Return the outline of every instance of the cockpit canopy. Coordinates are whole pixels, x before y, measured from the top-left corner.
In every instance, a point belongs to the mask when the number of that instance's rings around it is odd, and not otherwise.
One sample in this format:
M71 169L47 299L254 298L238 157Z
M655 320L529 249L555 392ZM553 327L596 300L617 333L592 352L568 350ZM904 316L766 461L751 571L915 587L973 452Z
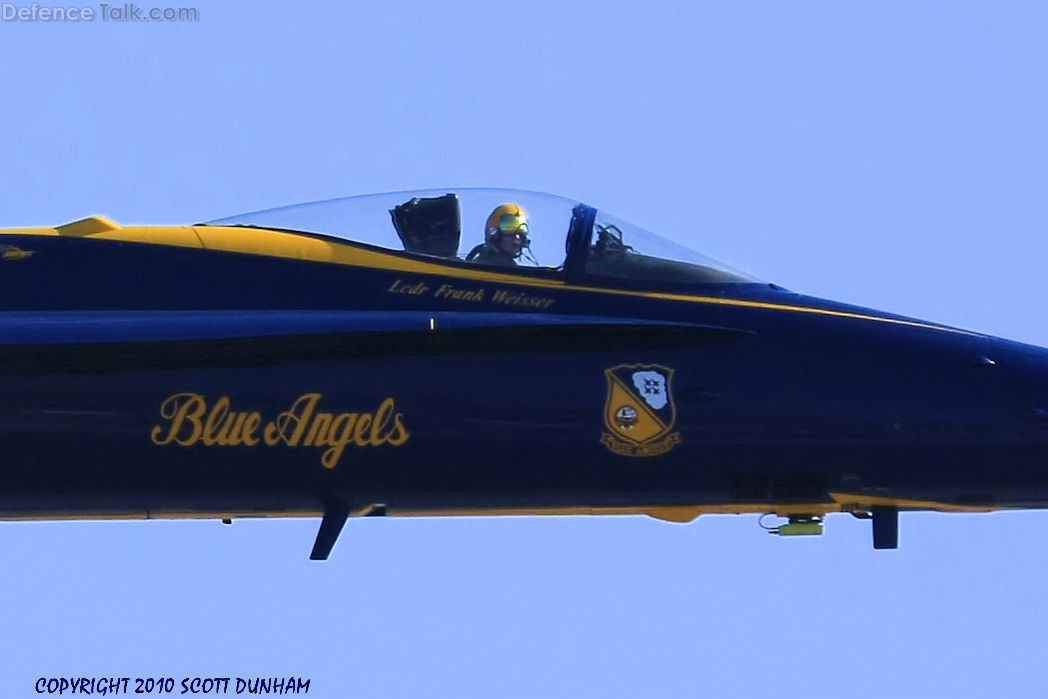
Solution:
M298 231L326 235L397 251L464 262L472 249L485 242L486 223L492 211L503 204L516 204L527 213L528 246L516 260L518 271L567 272L591 277L661 283L750 283L760 281L695 251L600 211L563 197L520 190L488 188L451 188L354 196L282 207L237 215L208 222L208 225L234 225ZM484 265L483 257L468 264Z

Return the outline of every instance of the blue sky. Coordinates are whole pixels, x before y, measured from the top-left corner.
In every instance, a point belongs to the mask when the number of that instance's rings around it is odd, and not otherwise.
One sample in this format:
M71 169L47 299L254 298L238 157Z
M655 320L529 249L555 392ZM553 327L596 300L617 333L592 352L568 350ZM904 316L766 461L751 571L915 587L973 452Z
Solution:
M1048 324L1043 315L1048 179L1048 9L1041 3L724 3L413 3L200 3L196 24L0 23L0 226L57 224L96 213L127 223L182 223L345 194L455 185L511 186L548 191L583 200L790 289L1048 345ZM301 675L311 678L313 696L810 696L1043 696L1048 690L1042 655L1048 645L1044 513L984 515L903 514L900 551L873 552L867 523L837 515L821 539L781 540L762 534L754 517L707 517L685 527L642 518L380 520L350 522L329 563L307 562L316 521L37 523L0 524L0 695L30 697L35 678L54 675L189 676Z

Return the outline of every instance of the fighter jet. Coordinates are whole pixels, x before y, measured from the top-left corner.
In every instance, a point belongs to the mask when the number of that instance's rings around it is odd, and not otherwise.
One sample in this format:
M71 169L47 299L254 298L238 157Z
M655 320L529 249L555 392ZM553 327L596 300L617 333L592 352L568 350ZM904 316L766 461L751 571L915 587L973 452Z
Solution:
M322 517L311 558L326 559L349 516L640 514L682 523L707 513L759 513L778 517L769 530L782 536L819 534L830 512L871 519L875 548L897 547L899 511L983 512L1048 506L1048 351L957 328L798 294L736 270L575 200L515 190L449 189L352 197L255 212L190 226L125 226L97 216L55 227L0 230L0 516L7 519Z

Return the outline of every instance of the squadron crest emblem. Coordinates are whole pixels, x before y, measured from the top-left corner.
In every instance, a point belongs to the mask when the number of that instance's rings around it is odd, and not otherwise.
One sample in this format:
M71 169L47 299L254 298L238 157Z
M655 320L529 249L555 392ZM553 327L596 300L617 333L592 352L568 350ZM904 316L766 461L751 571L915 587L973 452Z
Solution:
M617 454L629 456L653 456L665 453L674 447L680 440L680 433L671 431L675 424L676 410L672 394L672 379L674 370L660 365L622 365L605 370L608 386L604 418L607 431L602 434L601 441L608 449Z

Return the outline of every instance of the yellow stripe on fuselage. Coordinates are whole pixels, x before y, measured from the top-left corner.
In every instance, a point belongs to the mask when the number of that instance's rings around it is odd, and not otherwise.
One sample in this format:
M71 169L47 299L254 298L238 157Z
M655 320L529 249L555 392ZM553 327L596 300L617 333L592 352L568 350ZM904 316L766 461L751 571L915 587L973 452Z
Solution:
M767 502L616 506L573 506L539 507L410 509L388 508L385 515L393 517L558 516L577 516L644 515L669 522L688 523L702 515L717 514L774 514L779 516L802 515L824 516L832 513L869 511L873 506L894 507L901 511L932 511L948 513L984 513L1011 508L1002 506L959 505L941 502L855 494L830 493L831 501L800 503L773 503ZM322 509L280 510L191 510L159 509L145 510L62 512L30 511L1 513L0 521L193 519L294 518L323 516ZM356 509L351 516L363 516L371 507Z
M701 304L799 313L869 321L974 336L980 334L932 323L853 312L775 303L664 292L641 291L572 285L560 280L448 265L359 247L348 242L326 240L303 234L256 228L218 226L183 226L179 227L121 226L101 217L94 217L55 228L2 229L0 236L35 236L74 237L123 242L183 247L382 270L410 274L429 275L540 288Z
M457 516L623 515L645 515L661 520L682 523L690 522L703 515L716 514L774 514L782 517L805 515L821 516L841 512L864 512L875 506L894 507L901 511L930 511L956 513L985 513L1007 508L991 506L966 505L929 501L847 494L831 493L831 501L799 503L781 503L761 502L631 506L480 508L458 508L423 510L388 509L386 515L400 517Z

